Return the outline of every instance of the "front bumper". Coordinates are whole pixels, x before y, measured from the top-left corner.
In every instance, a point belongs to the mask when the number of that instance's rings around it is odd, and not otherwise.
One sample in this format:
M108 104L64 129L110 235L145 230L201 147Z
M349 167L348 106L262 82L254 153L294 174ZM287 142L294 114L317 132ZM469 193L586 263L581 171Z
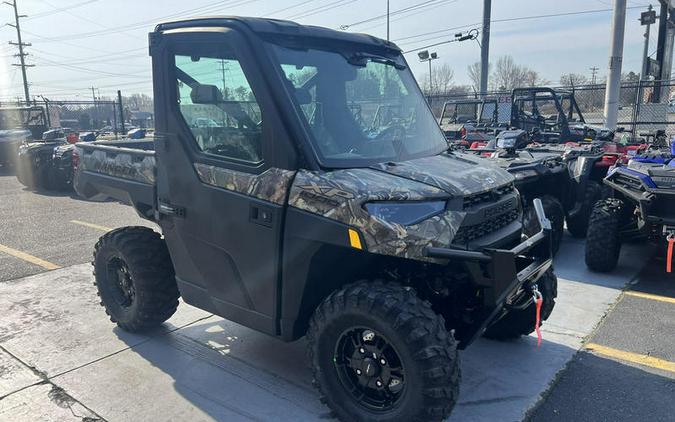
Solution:
M540 227L539 232L510 249L485 249L481 251L471 251L455 249L431 247L427 249L427 256L439 259L446 259L464 262L474 284L482 290L483 306L480 317L463 332L460 341L460 347L465 347L482 334L489 325L500 317L509 304L518 301L513 299L524 294L529 295L533 287L539 279L552 265L551 225L544 212L540 199L535 199L533 203Z

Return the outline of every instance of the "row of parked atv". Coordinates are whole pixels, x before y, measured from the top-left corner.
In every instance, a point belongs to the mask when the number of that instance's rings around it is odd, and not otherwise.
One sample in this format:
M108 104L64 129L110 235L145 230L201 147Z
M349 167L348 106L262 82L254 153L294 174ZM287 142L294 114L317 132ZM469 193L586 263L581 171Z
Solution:
M453 148L484 157L513 174L522 197L526 219L525 230L531 232L537 229L532 203L535 198L540 198L552 228L553 252L557 252L566 226L569 233L576 238L586 238L586 264L591 270L603 272L614 270L618 263L622 242L651 240L667 247L666 262L671 263L675 233L675 147L670 145L664 131L641 134L641 138L634 138L620 129L614 132L604 128L586 124L572 92L541 88L528 88L513 90L508 122L499 121L500 102L496 99L470 99L444 103L440 123Z
M99 132L93 131L79 132L69 128L57 128L43 131L41 135L36 139L31 131L18 129L4 132L0 134L0 164L4 168L12 168L19 182L31 190L63 191L72 189L74 169L78 162L78 156L74 145L79 142L94 142L99 136ZM146 129L135 129L127 134L127 139L139 139L145 137Z

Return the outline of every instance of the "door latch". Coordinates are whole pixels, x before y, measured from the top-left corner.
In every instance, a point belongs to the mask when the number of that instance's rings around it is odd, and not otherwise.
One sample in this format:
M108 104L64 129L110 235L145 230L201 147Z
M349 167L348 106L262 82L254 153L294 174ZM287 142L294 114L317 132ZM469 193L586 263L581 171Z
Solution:
M184 219L186 211L184 207L179 207L162 202L158 202L158 210L160 214L178 217Z

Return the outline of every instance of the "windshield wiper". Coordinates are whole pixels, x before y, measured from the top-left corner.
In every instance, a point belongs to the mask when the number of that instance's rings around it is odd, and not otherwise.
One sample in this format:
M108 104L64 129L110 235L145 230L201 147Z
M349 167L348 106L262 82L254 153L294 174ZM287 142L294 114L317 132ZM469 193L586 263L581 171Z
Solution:
M399 70L403 70L406 69L406 66L397 62L395 60L380 56L361 53L357 53L347 57L348 64L349 63L356 66L365 67L370 59L370 61L387 65L392 66Z

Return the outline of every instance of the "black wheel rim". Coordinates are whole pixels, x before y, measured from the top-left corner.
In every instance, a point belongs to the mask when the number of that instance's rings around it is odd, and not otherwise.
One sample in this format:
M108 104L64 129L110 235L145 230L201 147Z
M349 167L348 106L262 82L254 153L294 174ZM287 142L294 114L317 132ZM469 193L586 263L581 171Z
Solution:
M380 411L388 411L397 405L404 393L406 384L405 370L399 354L390 342L383 336L374 330L363 327L356 327L347 330L341 335L337 343L334 355L334 362L339 381L348 393L361 405L371 410Z
M136 294L135 287L128 268L125 262L118 258L114 257L108 261L106 271L112 295L117 304L124 308L128 308L134 301Z

